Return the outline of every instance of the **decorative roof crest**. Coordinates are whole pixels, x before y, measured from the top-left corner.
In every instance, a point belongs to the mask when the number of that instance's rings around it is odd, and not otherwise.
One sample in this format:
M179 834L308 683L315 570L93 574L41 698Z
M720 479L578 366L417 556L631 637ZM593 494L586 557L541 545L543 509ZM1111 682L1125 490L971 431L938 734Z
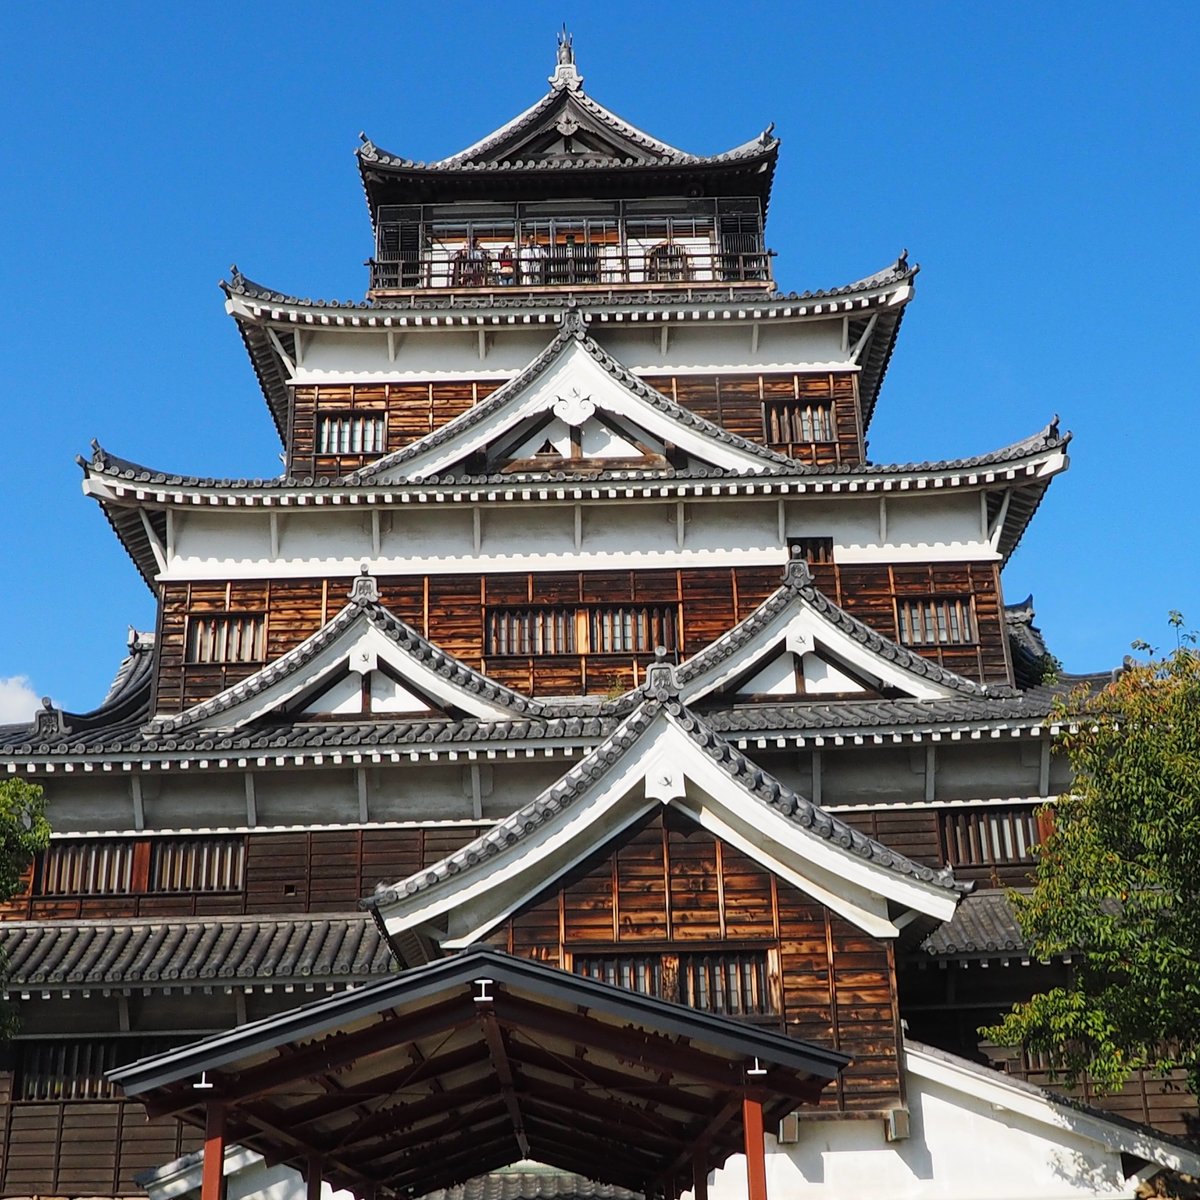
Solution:
M50 697L43 697L41 701L42 708L36 712L32 723L35 737L52 737L60 735L66 732L66 726L63 711L55 706Z
M680 688L673 664L667 660L667 650L659 645L655 650L655 661L645 668L645 691L648 696L661 702L672 700L678 700Z
M555 71L549 79L550 86L556 90L580 91L582 87L583 79L576 68L573 44L573 35L569 33L564 23L557 37L557 54Z
M354 580L350 594L351 602L360 604L369 603L377 603L379 599L377 580L369 574L368 566L364 562L360 569L361 573Z
M784 573L784 582L789 588L800 589L813 583L813 577L807 561L801 557L792 557L787 563Z

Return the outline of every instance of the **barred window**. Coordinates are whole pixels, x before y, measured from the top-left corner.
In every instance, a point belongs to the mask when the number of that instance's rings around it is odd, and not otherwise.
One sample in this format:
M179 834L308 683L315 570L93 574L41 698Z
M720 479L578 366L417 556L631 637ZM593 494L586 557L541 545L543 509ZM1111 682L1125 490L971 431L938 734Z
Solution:
M796 537L787 539L787 543L790 557L801 559L811 564L833 564L833 537Z
M929 646L973 643L976 639L972 598L968 597L931 597L897 600L897 608L901 643L912 646Z
M651 653L660 646L668 650L676 649L676 611L674 606L615 606L592 609L589 614L590 651L595 654L621 653L626 652Z
M492 657L523 655L652 653L660 646L669 651L677 649L678 612L675 605L616 605L579 607L522 607L489 610L486 620L485 655Z
M119 1094L117 1086L104 1078L106 1072L146 1056L163 1052L181 1044L182 1039L166 1037L104 1038L37 1040L23 1040L16 1043L18 1066L17 1098L28 1101L51 1100L86 1100L109 1099Z
M573 654L577 652L576 618L574 609L516 608L495 610L488 614L486 628L485 653L492 656Z
M240 890L243 883L245 844L242 838L165 839L152 845L149 872L149 890L156 892L219 892Z
M186 661L193 664L220 663L254 663L264 661L265 629L265 616L261 614L226 614L191 614L187 620L186 645Z
M241 890L244 881L245 843L242 837L219 836L202 838L118 839L54 841L40 857L34 875L33 894L37 896L79 896L136 895L154 892L220 892Z
M983 866L1033 862L1033 848L1041 839L1036 812L1032 807L989 807L963 810L949 810L941 813L939 819L941 845L944 861L950 866Z
M575 973L634 991L685 1004L701 1010L737 1016L761 1016L779 1013L778 1000L771 984L768 949L744 950L698 953L625 953L575 954L572 961Z
M784 445L798 443L831 442L835 440L832 406L827 403L813 403L801 400L768 401L764 405L764 415L767 443Z
M67 895L101 895L128 894L133 888L135 843L113 840L55 842L42 855L35 877L34 894L44 896Z
M335 413L320 417L318 436L318 453L331 455L383 453L385 449L386 431L385 416L381 414L365 413Z

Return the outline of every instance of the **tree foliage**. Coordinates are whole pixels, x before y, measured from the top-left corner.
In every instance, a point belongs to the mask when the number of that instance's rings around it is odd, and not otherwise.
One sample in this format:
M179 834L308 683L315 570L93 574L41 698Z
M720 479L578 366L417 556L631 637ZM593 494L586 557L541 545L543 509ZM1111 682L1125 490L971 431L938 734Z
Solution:
M1041 960L1068 953L1072 956L1071 981L1019 1004L999 1025L983 1031L992 1040L1049 1053L1071 1082L1086 1072L1103 1088L1117 1089L1135 1068L1186 1069L1192 1090L1200 1089L1200 658L1194 635L1180 636L1181 617L1171 614L1178 641L1175 651L1132 665L1100 693L1075 692L1052 718L1066 730L1059 739L1074 771L1073 790L1053 807L1054 833L1041 845L1033 893L1012 898L1032 953Z
M45 815L45 803L42 788L17 777L0 781L0 901L6 900L18 891L23 873L36 853L44 849L49 841L50 827ZM0 1007L0 1037L12 1030L12 1013ZM4 975L6 966L0 954L0 979Z

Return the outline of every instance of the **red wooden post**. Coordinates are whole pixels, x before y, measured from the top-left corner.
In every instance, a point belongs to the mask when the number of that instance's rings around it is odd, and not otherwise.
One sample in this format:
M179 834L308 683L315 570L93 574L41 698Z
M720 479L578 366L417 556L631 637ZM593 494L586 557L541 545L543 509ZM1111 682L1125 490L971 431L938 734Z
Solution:
M322 1158L316 1154L310 1154L307 1159L306 1182L306 1200L320 1200L322 1185Z
M744 1151L747 1164L748 1200L767 1200L763 1114L761 1101L746 1096L743 1100Z
M205 1136L202 1175L201 1200L224 1200L224 1174L223 1170L226 1138L225 1105L219 1101L209 1101L206 1106Z
M708 1200L707 1180L708 1166L703 1147L699 1147L693 1157L693 1194L694 1200Z

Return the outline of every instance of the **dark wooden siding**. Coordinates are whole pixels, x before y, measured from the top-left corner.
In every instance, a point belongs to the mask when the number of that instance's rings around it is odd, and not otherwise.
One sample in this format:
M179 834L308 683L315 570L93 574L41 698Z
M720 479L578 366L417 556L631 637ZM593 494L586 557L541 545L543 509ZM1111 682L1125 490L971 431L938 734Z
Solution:
M770 446L799 460L820 465L852 465L865 461L856 375L851 373L820 373L798 374L789 372L766 374L684 375L646 375L644 381L685 408L744 438ZM832 414L833 441L777 443L770 440L765 405L794 403L829 406Z
M650 653L485 656L485 623L489 606L678 605L679 658L690 657L748 615L780 584L781 570L773 566L747 568L385 577L379 580L381 602L449 653L519 691L534 695L595 694L634 687L654 655ZM266 612L266 661L274 660L320 628L345 602L351 581L337 578L321 581L286 580L162 584L156 705L159 712L176 712L209 697L258 670L262 663L216 664L187 663L185 643L188 614ZM921 652L972 679L1007 682L1009 667L997 568L992 562L893 566L814 564L814 577L826 594L888 638L898 639L897 597L912 596L973 596L976 639L968 644L924 647Z
M18 1101L6 1103L13 1076L0 1074L0 1194L7 1196L64 1195L146 1195L133 1179L134 1174L164 1164L202 1147L202 1134L171 1119L147 1122L142 1104L131 1101Z
M900 1104L897 1007L892 949L888 943L871 938L736 850L683 818L657 816L616 849L584 867L513 918L492 939L508 951L570 969L574 955L604 951L717 951L723 946L760 948L770 953L780 1005L779 1024L792 1035L845 1050L855 1058L838 1087L829 1089L825 1106L876 1110Z
M485 829L487 824L412 828L378 828L256 833L245 835L246 851L243 885L238 891L215 892L39 897L27 890L0 906L0 919L77 919L171 917L354 911L360 899L373 891L377 882L401 879L455 851Z
M288 473L295 477L337 477L353 471L373 460L421 438L484 399L504 381L497 380L409 384L330 385L293 388L291 441L288 456ZM348 414L382 417L386 440L377 454L320 454L319 431L321 418Z
M798 373L730 374L707 376L646 376L644 381L686 408L747 439L766 444L807 463L847 465L861 463L864 455L856 376L852 373ZM416 441L489 396L504 380L482 380L409 384L343 384L293 388L288 473L297 478L345 475L381 456ZM782 402L829 406L832 416L833 440L788 443L770 442L763 406ZM333 416L381 417L385 443L375 454L321 453L320 434L321 419Z

